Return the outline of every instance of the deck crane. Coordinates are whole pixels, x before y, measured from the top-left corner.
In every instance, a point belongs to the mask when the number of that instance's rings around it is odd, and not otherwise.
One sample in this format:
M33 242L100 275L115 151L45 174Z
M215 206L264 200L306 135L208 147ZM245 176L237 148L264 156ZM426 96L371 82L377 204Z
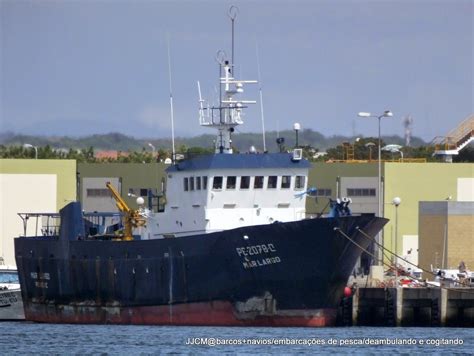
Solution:
M135 210L130 208L120 195L113 185L108 181L105 186L108 188L116 202L116 205L119 211L123 213L123 224L124 226L123 239L128 241L133 239L132 229L146 225L146 219L141 215L139 210ZM141 198L141 202L138 201L139 197L136 202L143 204L143 198Z

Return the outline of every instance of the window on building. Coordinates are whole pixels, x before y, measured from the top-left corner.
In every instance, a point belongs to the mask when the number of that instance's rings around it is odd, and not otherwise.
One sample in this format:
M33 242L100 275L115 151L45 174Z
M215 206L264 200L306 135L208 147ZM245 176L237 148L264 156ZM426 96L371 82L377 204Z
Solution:
M236 176L228 176L226 182L226 189L230 189L229 190L237 188L236 187Z
M203 176L202 179L202 188L203 190L207 190L208 181L208 177L207 176Z
M221 176L215 176L213 179L213 189L222 189L223 181L223 177Z
M184 181L184 191L188 191L189 189L189 179L186 177L185 176L183 183Z
M376 189L374 188L347 188L347 196L352 197L375 196L376 196Z
M193 191L195 187L194 181L194 177L190 177L189 180L190 191Z
M148 196L148 189L146 188L140 188L140 196L144 197Z
M86 191L87 198L88 197L110 197L112 196L110 191L108 189L96 188L88 188Z
M278 177L276 176L269 176L268 179L267 189L275 189L277 186L277 181Z
M332 196L332 191L331 189L323 188L318 188L316 192L316 196L328 197Z
M263 187L264 181L264 177L262 176L255 176L254 179L254 189L262 189Z
M289 189L291 185L291 176L282 176L281 184L281 188L284 189Z
M196 190L201 190L201 177L199 176L197 177L196 178Z
M296 176L295 184L295 188L296 190L300 190L304 189L305 185L305 176Z
M250 176L242 176L240 182L240 189L249 189L250 185Z

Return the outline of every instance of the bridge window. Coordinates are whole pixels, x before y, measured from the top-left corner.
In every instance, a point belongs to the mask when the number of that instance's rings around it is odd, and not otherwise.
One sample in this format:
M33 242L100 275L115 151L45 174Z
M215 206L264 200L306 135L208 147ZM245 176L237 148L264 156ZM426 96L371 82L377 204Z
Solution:
M194 181L194 177L190 177L189 180L189 185L190 191L193 191L195 187Z
M240 189L249 189L250 185L250 176L242 176L240 182Z
M304 189L305 185L305 176L296 176L295 184L295 188L296 190L300 190Z
M201 177L199 176L197 177L196 178L196 190L201 190Z
M289 189L291 184L291 176L282 176L281 184L281 188L284 189Z
M183 182L184 184L184 191L188 191L189 189L189 179L186 177L185 177Z
M261 189L263 188L264 178L263 176L255 176L254 179L254 189Z
M229 190L237 188L236 187L236 176L228 176L227 178L226 185L226 189L230 189Z
M215 176L213 179L213 189L219 190L222 189L223 179L223 177L221 176Z
M267 188L270 189L275 189L277 186L277 181L278 177L276 176L270 176L268 177L268 181Z
M203 190L207 190L208 181L208 177L207 176L203 176L202 179L202 188Z

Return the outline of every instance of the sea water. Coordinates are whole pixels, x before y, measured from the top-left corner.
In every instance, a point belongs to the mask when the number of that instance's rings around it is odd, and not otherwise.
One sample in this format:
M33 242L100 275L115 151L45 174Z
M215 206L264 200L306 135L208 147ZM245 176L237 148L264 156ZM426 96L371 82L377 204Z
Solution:
M463 354L474 354L474 328L426 328L350 327L302 328L234 327L198 327L152 326L90 325L44 324L24 322L0 322L0 355L37 354L79 355L88 354L114 355L193 354L264 354L347 354L389 354L398 353L409 354L434 353L442 355Z

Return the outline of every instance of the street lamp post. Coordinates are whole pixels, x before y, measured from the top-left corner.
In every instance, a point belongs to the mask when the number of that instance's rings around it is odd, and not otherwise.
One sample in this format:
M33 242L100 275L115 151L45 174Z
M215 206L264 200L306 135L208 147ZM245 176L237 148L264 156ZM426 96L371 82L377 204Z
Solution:
M368 112L359 112L357 116L367 118L372 117L378 119L378 216L381 217L382 215L382 194L381 171L381 119L384 117L392 117L393 113L389 110L385 110L381 115L374 115ZM378 264L382 263L382 250L380 247L378 250ZM377 240L378 243L381 244L381 237L383 233L379 232Z
M365 147L368 147L369 151L369 162L373 161L372 160L372 147L376 145L372 142L369 142L365 144Z
M26 143L22 146L25 148L33 148L35 151L35 159L38 159L38 151L37 147L31 144L27 143Z
M395 254L399 253L397 251L398 229L398 207L401 203L401 199L400 197L397 197L393 198L392 203L395 207L395 235L394 252ZM397 284L398 275L397 258L398 257L394 255L395 275L395 280Z
M154 145L153 144L149 142L148 145L148 146L152 148L152 156L154 160L155 158L155 153L156 149Z

